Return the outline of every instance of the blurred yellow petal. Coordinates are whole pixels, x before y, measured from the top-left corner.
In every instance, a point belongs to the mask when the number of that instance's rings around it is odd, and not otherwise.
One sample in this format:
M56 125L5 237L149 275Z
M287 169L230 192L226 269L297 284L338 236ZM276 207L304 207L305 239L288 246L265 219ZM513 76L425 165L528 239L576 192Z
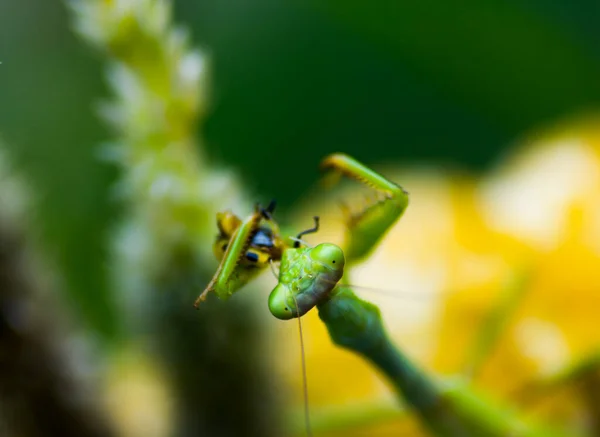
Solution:
M401 183L410 193L410 204L404 216L369 259L351 272L351 283L395 293L398 298L358 289L362 297L379 305L392 336L411 358L435 375L456 374L468 368L473 346L482 325L510 296L510 282L520 275L526 276L522 293L515 293L515 311L510 312L497 340L491 347L474 382L483 389L510 400L532 381L557 371L597 348L600 343L600 335L595 328L600 304L600 275L596 272L600 261L600 122L587 120L564 125L533 137L517 148L495 169L480 181L463 174L422 169L384 170L383 174ZM316 314L311 314L304 321L311 406L353 405L359 402L393 397L383 380L367 363L333 346ZM524 414L576 427L586 423L585 403L578 391L572 388L527 405ZM335 199L350 199L349 204L361 205L360 194L344 191L315 202L314 197L302 208L304 217L319 214L323 224L317 240L343 243L344 223ZM294 390L296 406L302 403L299 356L296 352L293 362L284 361L284 372ZM284 336L297 336L297 327L288 323ZM351 429L342 434L351 436L366 435L364 429ZM398 431L403 426L399 420L387 425Z

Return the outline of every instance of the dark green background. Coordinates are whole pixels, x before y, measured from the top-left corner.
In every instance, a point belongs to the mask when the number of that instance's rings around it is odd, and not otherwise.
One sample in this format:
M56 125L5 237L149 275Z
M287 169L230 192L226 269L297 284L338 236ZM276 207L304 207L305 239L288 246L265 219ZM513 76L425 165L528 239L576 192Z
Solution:
M316 165L325 153L343 150L365 161L433 162L479 170L484 169L517 137L530 129L600 105L600 3L594 0L564 1L415 0L390 2L343 0L282 1L248 0L179 0L175 2L177 21L191 28L194 42L204 48L212 60L212 105L199 133L205 138L212 159L228 164L241 172L250 190L289 206L317 176ZM106 282L107 231L118 220L118 209L110 197L110 187L117 171L95 159L98 144L111 138L93 112L94 103L109 94L104 84L102 59L72 35L65 6L57 0L0 0L0 132L31 182L42 207L36 222L58 267L63 267L74 306L91 327L108 339L117 336L118 327L111 318L112 305Z

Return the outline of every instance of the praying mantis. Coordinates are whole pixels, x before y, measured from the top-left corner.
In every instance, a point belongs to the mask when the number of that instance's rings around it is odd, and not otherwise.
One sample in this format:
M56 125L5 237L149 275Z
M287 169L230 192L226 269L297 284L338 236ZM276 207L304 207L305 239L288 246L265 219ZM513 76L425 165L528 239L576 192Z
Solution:
M362 356L386 376L397 393L420 419L432 435L450 437L460 436L527 437L568 436L557 430L531 423L508 409L498 405L475 393L466 385L440 381L425 372L392 343L385 331L379 309L374 305L357 297L344 273L348 268L369 256L387 232L401 218L409 203L408 193L402 188L348 155L338 153L326 157L321 164L321 169L334 180L344 176L364 185L375 194L375 200L359 211L346 211L347 234L344 249L332 243L322 243L312 248L301 237L319 230L319 221L316 216L314 226L293 236L284 236L273 216L275 206L274 201L265 208L257 204L253 213L242 220L229 211L217 214L218 234L213 247L215 255L221 263L210 282L195 302L196 307L213 291L220 299L227 299L267 268L279 262L278 282L268 298L269 311L277 318L284 320L300 318L316 306L320 318L326 326L333 343Z

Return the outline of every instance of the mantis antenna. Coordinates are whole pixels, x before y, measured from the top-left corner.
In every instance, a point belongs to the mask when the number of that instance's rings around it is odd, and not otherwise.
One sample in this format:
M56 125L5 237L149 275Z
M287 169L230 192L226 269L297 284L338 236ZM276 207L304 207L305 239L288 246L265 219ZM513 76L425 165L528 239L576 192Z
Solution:
M379 295L399 299L406 299L415 300L430 299L449 295L449 293L439 292L418 292L403 290L387 289L383 289L375 287L344 283L338 283L338 287L344 287L359 291L363 291L368 293L372 292ZM333 282L324 280L324 282L329 282L333 284Z
M269 263L271 270L272 273L276 280L278 278L279 274L279 272L277 272L273 261L272 259L269 259Z
M303 335L302 324L300 315L297 317L298 323L299 332L301 355L302 378L303 384L304 412L305 420L305 425L307 437L312 437L312 433L310 423L309 405L307 376L306 363ZM298 311L298 305L296 297L292 294L296 307L296 311Z
M301 317L296 317L298 321L299 337L300 341L301 359L302 378L303 388L304 411L305 427L307 436L312 437L312 433L310 423L308 392L308 390L305 350L304 345ZM273 261L269 260L270 264L271 270L276 280L278 277ZM295 304L297 312L298 310L298 303L295 295L291 294Z

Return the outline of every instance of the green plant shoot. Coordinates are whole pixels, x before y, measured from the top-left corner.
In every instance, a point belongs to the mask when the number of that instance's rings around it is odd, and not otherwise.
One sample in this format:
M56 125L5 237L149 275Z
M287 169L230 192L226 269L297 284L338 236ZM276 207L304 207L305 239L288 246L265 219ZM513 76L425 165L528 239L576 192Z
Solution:
M275 317L285 320L303 316L314 307L318 308L320 318L326 326L333 342L364 357L386 376L398 394L419 417L426 428L434 435L448 437L544 437L567 435L556 430L532 425L508 409L501 407L472 391L465 385L457 383L449 384L434 379L413 363L390 340L384 328L379 309L374 305L357 297L346 279L342 282L345 267L366 257L376 246L390 228L402 215L408 204L408 193L400 187L347 155L335 154L324 159L321 168L329 173L329 182L344 175L374 190L377 199L359 212L351 212L346 208L347 233L344 250L332 243L322 243L311 249L301 238L303 234L318 231L318 218L315 217L315 227L299 233L295 238L283 238L272 216L274 203L264 209L257 205L253 214L243 221L228 211L217 216L219 232L214 246L216 257L222 261L213 278L196 302L196 306L212 290L221 298L228 298L271 263L279 263L278 283L269 296L269 309Z

